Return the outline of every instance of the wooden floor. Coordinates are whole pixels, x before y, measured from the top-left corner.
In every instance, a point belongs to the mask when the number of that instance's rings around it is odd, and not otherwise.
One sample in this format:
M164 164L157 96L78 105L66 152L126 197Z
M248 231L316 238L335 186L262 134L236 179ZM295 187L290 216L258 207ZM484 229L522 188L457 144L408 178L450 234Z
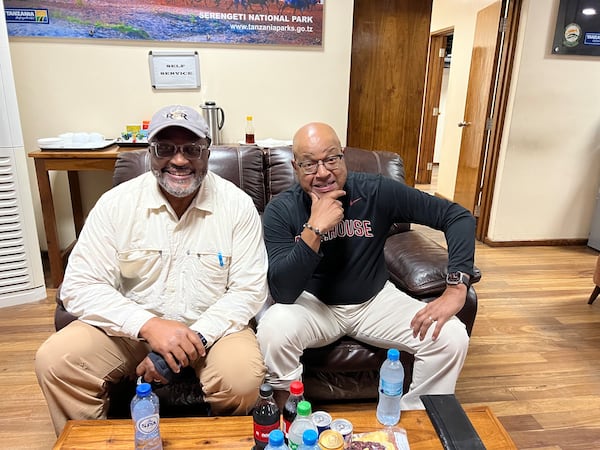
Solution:
M592 275L598 252L586 247L549 247L493 248L478 243L476 253L476 264L482 270L483 278L476 286L479 298L479 310L472 335L469 354L457 387L457 396L464 405L489 405L504 425L520 449L600 449L600 300L592 306L587 305L587 299L593 288ZM55 438L43 397L38 387L33 368L33 361L36 349L53 330L54 290L48 290L48 299L41 302L0 309L0 449L50 449ZM436 232L428 232L434 239L441 239Z

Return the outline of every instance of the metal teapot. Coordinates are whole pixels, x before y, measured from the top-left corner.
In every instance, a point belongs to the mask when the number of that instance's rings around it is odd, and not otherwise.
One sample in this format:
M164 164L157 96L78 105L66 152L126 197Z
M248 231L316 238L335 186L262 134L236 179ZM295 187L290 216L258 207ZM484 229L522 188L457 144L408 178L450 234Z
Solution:
M221 130L223 127L225 119L225 115L223 110L220 106L219 108L214 101L206 101L201 107L203 116L205 119L209 127L209 132L212 140L212 144L217 145L221 144Z

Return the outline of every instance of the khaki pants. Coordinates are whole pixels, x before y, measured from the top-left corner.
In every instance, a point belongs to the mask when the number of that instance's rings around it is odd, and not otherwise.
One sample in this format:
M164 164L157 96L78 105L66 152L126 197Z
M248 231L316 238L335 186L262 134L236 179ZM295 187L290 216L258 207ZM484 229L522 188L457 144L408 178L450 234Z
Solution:
M423 394L443 394L454 393L456 381L460 373L468 350L469 338L464 324L455 316L444 325L436 341L432 340L433 327L429 328L424 340L413 337L410 323L415 314L426 305L397 289L391 282L387 282L381 291L369 301L356 305L326 305L308 292L303 292L294 304L275 304L268 308L258 324L257 336L268 368L267 380L275 389L286 390L293 380L301 379L303 369L300 358L305 348L315 348L327 345L346 335L379 348L397 348L415 355L412 382L408 392L402 397L401 406L402 410L424 408L419 396Z
M147 343L126 338L109 336L99 329L80 321L76 320L48 338L37 351L35 363L36 375L47 402L57 436L61 431L68 419L105 419L108 410L107 387L109 383L116 383L125 377L135 378L135 369L151 350ZM217 415L226 414L244 415L250 412L258 396L259 386L263 383L266 370L254 333L250 328L219 339L208 351L206 357L193 364L202 385L205 399L211 406L212 412Z

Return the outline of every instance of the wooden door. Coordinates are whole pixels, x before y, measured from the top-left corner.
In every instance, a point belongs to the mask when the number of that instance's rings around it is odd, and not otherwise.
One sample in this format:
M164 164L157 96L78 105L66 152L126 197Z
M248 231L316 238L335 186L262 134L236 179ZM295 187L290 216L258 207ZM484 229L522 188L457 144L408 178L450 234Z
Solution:
M418 158L416 180L416 184L431 184L434 152L435 147L438 118L440 114L439 108L447 42L450 31L439 34L432 34L430 38L428 56L427 70L421 130Z
M519 27L519 22L523 0L502 0L503 20L505 24L502 42L498 49L499 56L497 60L498 70L492 113L492 125L489 140L489 144L484 158L485 164L482 180L482 188L480 206L480 212L477 222L477 239L486 242L491 213L494 189L505 117L508 106L508 101Z
M494 77L496 66L497 49L500 33L501 2L496 2L478 12L475 32L464 117L462 122L456 125L462 127L462 138L453 200L471 211L476 216L480 215L477 207L481 190L481 183L487 139L491 126L486 127L486 123L492 109L491 97L493 92Z
M351 60L348 127L347 134L347 145L372 150L385 150L397 153L404 159L407 184L414 186L418 148L430 26L432 0L355 0Z

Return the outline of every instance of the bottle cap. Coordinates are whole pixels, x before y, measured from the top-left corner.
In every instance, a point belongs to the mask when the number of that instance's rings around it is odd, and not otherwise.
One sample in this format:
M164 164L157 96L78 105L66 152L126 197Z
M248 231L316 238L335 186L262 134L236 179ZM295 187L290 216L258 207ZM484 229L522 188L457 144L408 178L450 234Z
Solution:
M259 393L261 397L266 398L272 395L273 395L273 390L272 386L266 383L260 386L260 390Z
M247 117L246 115L246 120L253 120L253 116L249 115Z
M303 443L307 445L312 446L316 444L318 437L318 435L316 431L312 429L308 429L303 432Z
M299 381L293 381L290 385L290 393L294 395L299 395L303 394L304 390L303 382Z
M279 429L275 429L270 432L269 435L268 440L269 438L269 443L271 446L278 447L282 445L284 441L284 437L283 432Z
M390 349L389 349L387 353L387 358L392 361L398 361L399 359L399 350L394 348Z
M142 383L136 386L136 394L141 397L143 397L149 395L152 391L151 385L148 383Z
M312 408L311 403L305 400L298 402L297 409L297 415L300 416L310 416L312 412Z

